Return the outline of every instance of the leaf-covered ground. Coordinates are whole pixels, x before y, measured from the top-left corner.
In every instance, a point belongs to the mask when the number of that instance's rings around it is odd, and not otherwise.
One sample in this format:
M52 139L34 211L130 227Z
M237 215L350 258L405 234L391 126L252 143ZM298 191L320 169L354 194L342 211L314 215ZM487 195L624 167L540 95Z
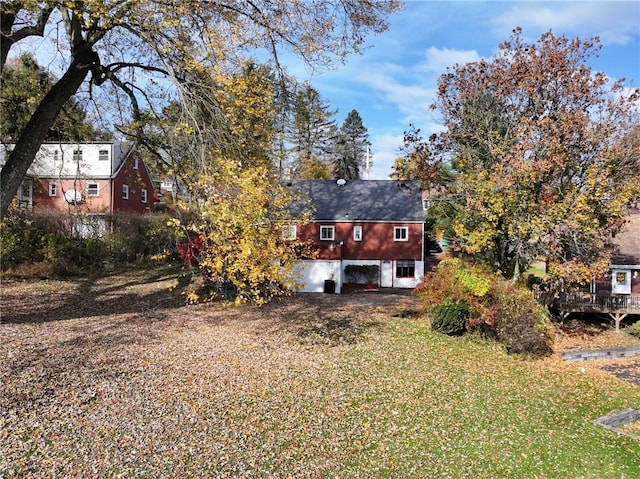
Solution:
M631 478L640 476L640 442L593 425L592 420L614 410L640 406L640 388L599 368L565 363L556 358L533 362L505 355L499 346L433 334L424 320L411 313L419 307L412 296L363 293L345 296L299 295L265 307L228 307L222 304L184 306L180 293L186 281L169 271L136 272L104 278L67 281L2 281L0 340L0 477L150 477L252 477L527 478L540 477Z

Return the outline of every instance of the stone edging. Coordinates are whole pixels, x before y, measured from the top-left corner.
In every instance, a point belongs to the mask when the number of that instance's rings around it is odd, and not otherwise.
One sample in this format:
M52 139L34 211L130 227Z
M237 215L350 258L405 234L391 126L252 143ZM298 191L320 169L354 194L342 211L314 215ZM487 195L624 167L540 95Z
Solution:
M632 347L597 350L585 351L574 351L561 353L561 358L566 361L571 362L589 360L606 359L632 357L640 355L640 346L632 346Z
M640 440L640 435L625 431L621 427L636 421L640 420L640 410L629 408L624 410L608 414L593 421L593 423L616 432L616 433L624 435L635 439Z

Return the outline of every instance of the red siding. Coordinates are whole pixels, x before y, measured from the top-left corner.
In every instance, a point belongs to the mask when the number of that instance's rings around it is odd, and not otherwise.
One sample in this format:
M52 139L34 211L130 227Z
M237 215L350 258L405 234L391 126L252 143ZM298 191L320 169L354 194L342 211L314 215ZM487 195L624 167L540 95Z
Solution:
M342 223L320 222L298 227L297 236L302 241L311 240L319 246L319 254L318 259L333 260L345 259L350 260L390 260L405 259L422 260L423 246L423 231L422 224L408 223ZM335 241L320 240L320 226L335 226ZM397 225L408 227L408 241L394 241L394 229ZM362 226L362 241L353 241L353 226ZM343 245L338 245L341 240Z
M124 164L113 181L113 198L114 212L119 211L126 211L142 213L150 211L153 207L153 185L147 170L138 152L133 152L126 160ZM129 185L129 194L128 199L123 199L123 185ZM142 203L142 190L147 189L147 203ZM137 156L138 160L138 168L134 169L134 161Z
M44 178L34 181L33 200L34 206L38 208L49 208L63 211L67 211L71 208L75 211L87 213L110 213L111 184L108 179L99 180L83 179L54 179ZM64 197L64 193L73 190L80 192L82 196L82 202L75 205L67 203ZM87 183L97 183L99 196L87 196ZM49 196L49 183L55 183L56 187L56 196Z
M118 211L124 211L144 213L152 210L154 193L152 181L146 168L138 153L134 152L127 159L114 180L88 178L76 179L42 178L34 181L33 202L35 207L44 208L50 208L65 211L72 207L77 211L89 213L112 213ZM77 190L82 193L83 202L76 205L69 205L64 198L64 191ZM99 195L94 197L87 196L87 183L99 183ZM56 197L49 196L49 182L55 183L57 187ZM125 201L122 197L123 185L129 185L129 199ZM147 189L147 203L142 203L142 189ZM138 169L133 168L135 155L138 155Z

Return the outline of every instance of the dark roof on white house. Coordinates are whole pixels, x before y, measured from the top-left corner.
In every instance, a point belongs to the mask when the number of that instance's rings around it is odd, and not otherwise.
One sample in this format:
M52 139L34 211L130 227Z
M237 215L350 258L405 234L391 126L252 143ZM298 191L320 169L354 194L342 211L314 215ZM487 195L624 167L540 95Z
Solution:
M328 221L332 222L343 221L424 222L425 218L421 193L418 182L387 180L297 180L285 184L295 191L300 193L310 201L314 212L313 221ZM299 214L302 210L304 201L300 201L293 209L293 215Z
M640 211L635 211L630 214L627 222L621 232L617 234L614 240L617 247L616 251L611 260L612 264L619 265L640 265Z

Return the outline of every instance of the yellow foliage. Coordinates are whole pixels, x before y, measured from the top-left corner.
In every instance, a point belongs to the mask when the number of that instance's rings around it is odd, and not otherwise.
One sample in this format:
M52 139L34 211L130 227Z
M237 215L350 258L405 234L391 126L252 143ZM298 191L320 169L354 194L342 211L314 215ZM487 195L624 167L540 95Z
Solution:
M198 257L199 267L214 296L232 299L238 303L249 301L261 304L281 295L289 293L298 283L295 266L299 244L295 241L283 241L281 234L282 227L293 222L288 208L292 199L289 189L274 181L267 167L241 168L236 161L222 157L211 158L215 166L215 173L201 176L197 188L201 195L201 200L194 212L193 219L185 228L202 241L202 247ZM295 218L298 224L305 219Z

